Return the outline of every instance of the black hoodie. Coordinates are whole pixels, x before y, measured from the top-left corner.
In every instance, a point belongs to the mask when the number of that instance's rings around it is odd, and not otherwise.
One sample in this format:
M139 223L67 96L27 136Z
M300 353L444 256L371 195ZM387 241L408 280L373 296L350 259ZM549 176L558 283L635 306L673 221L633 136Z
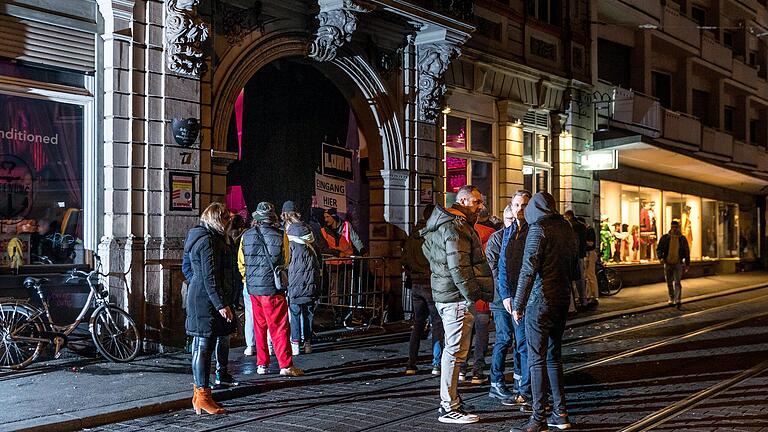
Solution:
M557 205L552 195L545 192L534 194L525 210L525 218L529 226L524 255L514 302L514 310L523 311L528 304L544 304L550 306L567 306L570 301L571 282L578 279L578 240L571 226L557 211Z

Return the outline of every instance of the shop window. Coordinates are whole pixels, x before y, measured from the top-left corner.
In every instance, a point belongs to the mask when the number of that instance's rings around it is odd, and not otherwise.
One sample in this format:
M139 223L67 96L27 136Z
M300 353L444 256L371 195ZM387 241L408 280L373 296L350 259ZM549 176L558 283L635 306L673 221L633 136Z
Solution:
M718 249L720 258L739 258L739 213L737 204L722 202L718 202L718 228L717 232L718 236Z
M759 258L760 254L760 247L758 222L760 218L760 214L759 209L755 206L747 207L743 206L739 206L739 219L738 217L740 258L749 259Z
M534 193L544 191L551 192L551 171L552 167L550 163L551 157L551 151L549 143L549 136L539 131L524 131L523 142L523 165L524 188Z
M3 252L3 266L38 264L83 263L83 215L82 214L83 190L84 106L11 95L0 94L0 154L0 164L3 174L0 178L0 230L0 248ZM14 245L20 245L19 249L14 249Z
M446 185L445 204L450 205L454 202L456 193L461 186L471 184L479 189L489 210L493 213L494 180L493 169L495 160L493 153L493 124L473 119L449 115L444 115L445 131L445 146L446 150L445 165L445 175Z
M695 196L665 191L663 196L664 200L664 233L667 233L671 228L671 223L674 219L679 222L682 235L685 237L688 243L692 260L697 260L701 259L702 244L701 243L701 199Z
M717 245L718 247L717 225L718 211L718 204L716 200L702 198L701 202L702 204L701 220L702 232L702 242L701 249L702 259L716 259L718 256Z
M660 234L662 216L659 211L662 195L659 190L607 181L600 181L601 205L601 228L600 247L601 259L607 263L641 263L656 262L655 250Z

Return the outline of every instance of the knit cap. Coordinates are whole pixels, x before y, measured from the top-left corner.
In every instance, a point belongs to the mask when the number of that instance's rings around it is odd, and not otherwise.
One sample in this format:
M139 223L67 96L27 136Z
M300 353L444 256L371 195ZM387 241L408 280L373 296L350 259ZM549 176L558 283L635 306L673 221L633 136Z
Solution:
M257 205L257 209L252 214L254 220L259 221L276 221L277 217L274 211L274 205L268 202L261 202Z

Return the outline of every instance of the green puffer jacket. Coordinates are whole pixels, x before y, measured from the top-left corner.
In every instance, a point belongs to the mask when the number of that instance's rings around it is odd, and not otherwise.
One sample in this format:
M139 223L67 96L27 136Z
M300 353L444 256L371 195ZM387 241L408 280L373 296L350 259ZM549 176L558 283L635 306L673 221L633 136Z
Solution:
M422 247L425 256L429 262L432 273L431 278L432 293L435 302L445 303L458 302L466 300L473 302L480 300L492 302L494 286L491 270L483 253L481 241L477 233L467 221L469 217L464 208L456 203L452 208L446 209L438 205L419 234L426 239Z

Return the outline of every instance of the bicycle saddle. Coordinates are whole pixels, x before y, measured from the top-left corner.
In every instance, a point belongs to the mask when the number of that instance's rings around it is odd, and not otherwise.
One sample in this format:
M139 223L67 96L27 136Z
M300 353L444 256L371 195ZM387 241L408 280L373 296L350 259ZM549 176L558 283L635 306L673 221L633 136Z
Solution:
M24 287L34 286L38 286L46 283L49 280L46 278L26 277L23 283Z

